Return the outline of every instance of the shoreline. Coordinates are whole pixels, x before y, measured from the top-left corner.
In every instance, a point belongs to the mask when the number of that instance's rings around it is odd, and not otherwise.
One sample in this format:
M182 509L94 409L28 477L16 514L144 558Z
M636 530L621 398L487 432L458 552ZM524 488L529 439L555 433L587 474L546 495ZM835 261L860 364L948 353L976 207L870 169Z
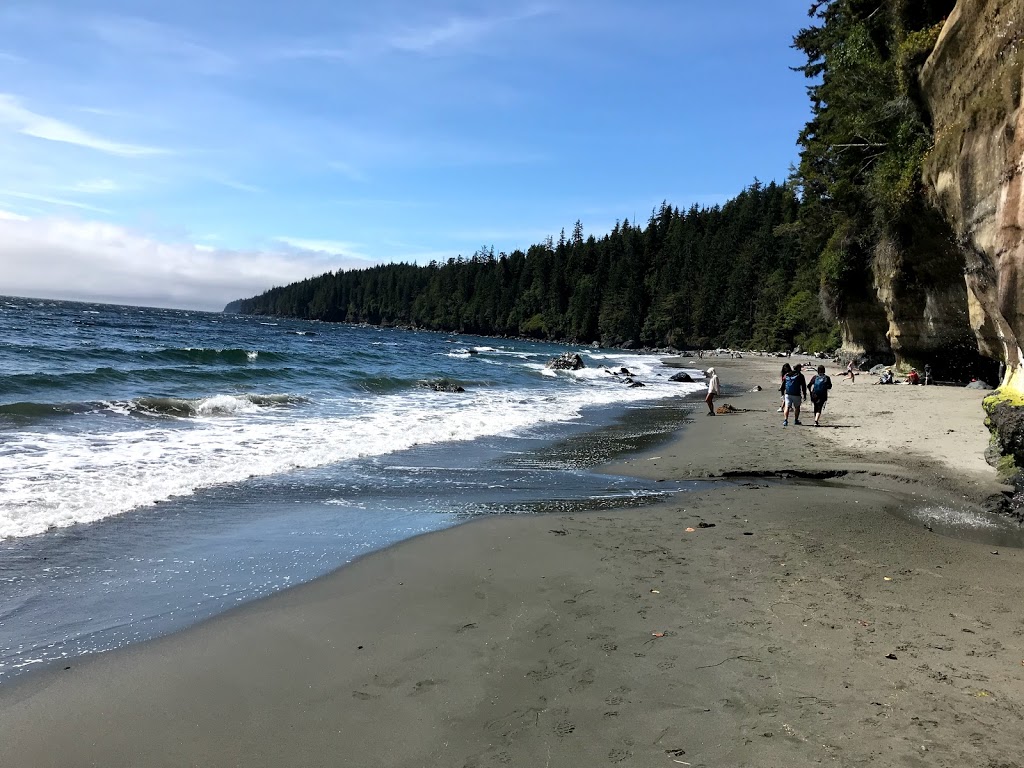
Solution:
M672 441L620 463L632 474L657 480L726 477L731 472L830 471L846 461L858 471L858 483L719 482L709 491L688 493L650 507L613 512L483 519L400 543L311 582L273 595L169 636L17 680L0 690L0 763L7 765L260 765L459 766L616 764L811 765L830 759L852 764L981 765L1018 759L1016 732L1023 709L1024 618L1017 598L1024 571L1022 552L937 535L889 511L930 488L971 508L1000 490L994 472L968 455L984 430L969 398L908 387L872 387L857 398L902 397L909 425L922 420L916 397L938 397L959 441L914 434L911 452L867 452L871 418L891 426L897 413L869 416L838 383L822 421L847 429L782 429L774 415L775 394L737 391L774 373L758 361L712 359L739 414L693 420Z

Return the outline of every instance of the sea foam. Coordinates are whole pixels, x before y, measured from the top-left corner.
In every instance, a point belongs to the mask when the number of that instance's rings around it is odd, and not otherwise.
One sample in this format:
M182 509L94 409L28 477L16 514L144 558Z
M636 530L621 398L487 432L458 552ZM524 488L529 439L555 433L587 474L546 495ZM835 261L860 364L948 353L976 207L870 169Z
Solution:
M486 436L519 434L540 424L575 421L587 407L655 400L701 390L700 384L676 384L648 377L658 367L657 359L639 356L616 357L617 366L625 366L648 385L632 389L600 368L554 372L533 363L545 374L577 381L579 386L524 389L470 391L459 395L421 391L315 403L321 415L311 417L274 405L302 403L305 398L283 395L265 397L222 395L188 401L189 419L183 428L175 420L112 433L96 434L27 431L7 433L0 456L0 538L36 535L53 528L97 521L216 485L236 483L255 476L278 475L296 469L326 466L362 457L384 455L421 445L472 440Z

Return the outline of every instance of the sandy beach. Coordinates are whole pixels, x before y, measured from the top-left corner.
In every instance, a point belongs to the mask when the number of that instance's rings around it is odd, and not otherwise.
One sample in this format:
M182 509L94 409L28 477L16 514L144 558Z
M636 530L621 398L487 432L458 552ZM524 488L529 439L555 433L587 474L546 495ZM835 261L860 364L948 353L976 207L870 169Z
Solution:
M702 405L673 441L609 469L659 479L708 479L709 487L654 506L617 512L485 519L402 543L311 583L249 605L172 636L24 677L0 688L0 766L451 766L455 768L594 766L1021 766L1024 719L1024 560L1009 528L981 528L972 536L943 535L943 519L988 519L982 509L1006 490L982 457L988 439L980 408L983 392L947 387L872 386L867 375L850 384L837 376L821 428L781 426L777 393L778 358L711 359L735 414L706 418Z

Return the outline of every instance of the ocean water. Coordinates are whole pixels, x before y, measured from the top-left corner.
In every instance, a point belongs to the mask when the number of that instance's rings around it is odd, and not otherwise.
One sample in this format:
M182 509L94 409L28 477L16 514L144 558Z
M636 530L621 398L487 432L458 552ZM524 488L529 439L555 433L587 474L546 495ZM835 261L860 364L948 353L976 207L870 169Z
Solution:
M640 504L692 486L602 475L593 469L614 456L661 438L679 425L703 385L669 383L671 373L656 356L528 342L182 311L0 297L0 682L33 667L110 649L170 632L243 602L316 577L367 552L480 515L592 509ZM577 372L546 370L547 359L568 349L581 353L587 367ZM428 385L441 381L458 384L465 392L438 392ZM646 386L629 387L621 367Z

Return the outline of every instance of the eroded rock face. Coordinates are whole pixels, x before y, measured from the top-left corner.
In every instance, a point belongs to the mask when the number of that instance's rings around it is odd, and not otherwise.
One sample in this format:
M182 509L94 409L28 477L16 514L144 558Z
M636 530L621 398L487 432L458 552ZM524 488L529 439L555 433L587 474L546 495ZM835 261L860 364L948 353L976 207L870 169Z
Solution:
M954 243L962 260L969 327L982 354L1007 362L1007 373L1002 386L1024 392L1020 341L1024 336L1024 137L1024 112L1021 108L1021 94L1024 87L1024 4L1017 0L960 0L945 24L938 41L921 74L922 89L933 119L936 142L925 163L922 175L931 201L942 213L954 236Z

